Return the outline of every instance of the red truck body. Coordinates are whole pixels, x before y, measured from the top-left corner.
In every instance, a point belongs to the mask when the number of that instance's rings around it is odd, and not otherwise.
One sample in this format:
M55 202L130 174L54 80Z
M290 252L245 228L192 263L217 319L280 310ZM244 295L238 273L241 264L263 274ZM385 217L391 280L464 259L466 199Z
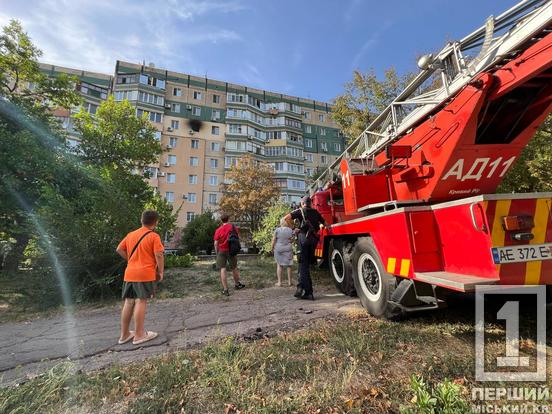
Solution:
M329 265L337 286L347 294L356 292L372 314L389 316L397 312L438 307L443 303L438 291L445 289L466 292L474 290L477 285L552 284L552 193L512 194L493 194L524 148L552 110L552 24L548 20L533 36L506 59L472 76L462 87L407 130L373 153L356 155L346 151L322 188L312 194L313 203L329 224L321 232L316 255Z

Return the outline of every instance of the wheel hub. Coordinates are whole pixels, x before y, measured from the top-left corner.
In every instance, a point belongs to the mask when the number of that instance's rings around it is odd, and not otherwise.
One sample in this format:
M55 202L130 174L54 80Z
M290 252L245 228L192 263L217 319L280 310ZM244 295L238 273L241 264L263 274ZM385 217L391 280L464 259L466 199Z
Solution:
M334 250L332 254L331 260L332 272L334 277L338 283L342 283L344 279L344 274L345 272L343 258L341 254L338 250Z
M378 295L380 288L380 279L378 271L374 263L370 260L364 260L362 264L362 277L365 285L369 292L374 295Z

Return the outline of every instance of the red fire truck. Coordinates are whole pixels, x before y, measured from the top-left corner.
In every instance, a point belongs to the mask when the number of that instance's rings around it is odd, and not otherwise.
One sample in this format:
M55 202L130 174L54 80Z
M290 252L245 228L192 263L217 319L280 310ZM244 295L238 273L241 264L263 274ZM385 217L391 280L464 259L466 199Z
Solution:
M459 41L449 43L436 55L426 55L419 59L420 73L320 177L309 189L314 205L329 224L322 232L315 254L328 265L338 288L347 295L357 294L365 308L375 316L391 317L406 312L437 308L444 305L443 291L471 292L479 285L552 284L552 193L510 194L493 194L526 145L552 110L552 1L528 1L523 1L499 16L488 18L484 26Z

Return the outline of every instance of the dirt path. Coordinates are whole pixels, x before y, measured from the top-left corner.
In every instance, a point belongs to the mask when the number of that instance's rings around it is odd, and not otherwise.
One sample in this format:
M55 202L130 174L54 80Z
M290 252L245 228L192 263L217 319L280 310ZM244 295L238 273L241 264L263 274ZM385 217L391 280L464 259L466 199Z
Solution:
M0 384L4 385L29 378L48 369L63 360L70 359L78 364L79 368L86 371L102 368L114 363L128 362L174 350L193 347L215 337L227 336L256 337L275 334L281 330L288 330L307 325L313 320L330 317L346 312L362 310L357 299L338 294L333 290L319 291L315 301L296 300L292 295L294 290L290 288L269 288L260 290L248 289L232 293L229 299L210 300L193 298L153 301L148 310L145 328L159 332L159 337L143 346L117 345L120 307L111 307L78 312L73 315L61 315L29 322L11 323L0 325Z

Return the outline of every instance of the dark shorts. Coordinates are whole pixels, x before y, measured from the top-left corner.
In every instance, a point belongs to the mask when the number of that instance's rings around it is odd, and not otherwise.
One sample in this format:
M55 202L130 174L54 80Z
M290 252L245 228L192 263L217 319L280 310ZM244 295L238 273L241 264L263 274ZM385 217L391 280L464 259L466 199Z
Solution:
M123 299L144 299L153 298L155 293L156 282L151 281L149 282L128 282L126 281L123 283L122 296Z
M218 252L216 257L216 261L217 269L219 269L226 268L226 269L231 271L237 268L237 256L231 256L230 257L229 252Z

